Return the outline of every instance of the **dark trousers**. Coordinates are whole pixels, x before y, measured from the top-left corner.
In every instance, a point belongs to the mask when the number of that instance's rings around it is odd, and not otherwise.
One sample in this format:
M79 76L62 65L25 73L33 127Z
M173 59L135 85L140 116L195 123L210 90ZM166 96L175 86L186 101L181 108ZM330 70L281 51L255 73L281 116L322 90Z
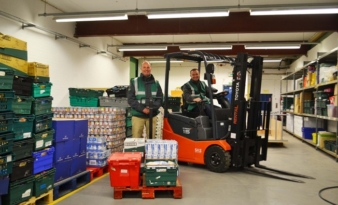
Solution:
M205 104L204 108L203 110L205 114L209 117L210 120L212 117L211 105L209 104ZM195 107L195 108L190 111L192 112L196 112L200 113L200 110L198 106ZM216 106L215 106L213 107L218 107Z

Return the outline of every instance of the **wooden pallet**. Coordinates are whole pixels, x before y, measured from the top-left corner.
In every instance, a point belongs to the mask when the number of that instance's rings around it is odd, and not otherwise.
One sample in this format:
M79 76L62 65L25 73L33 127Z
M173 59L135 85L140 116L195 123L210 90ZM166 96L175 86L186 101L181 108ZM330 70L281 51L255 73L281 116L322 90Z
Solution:
M49 190L49 191L37 197L32 197L27 201L22 202L18 205L36 205L38 201L40 205L41 204L49 204L53 202L53 190Z
M123 194L124 192L137 191L141 192L143 200L144 199L154 199L155 197L155 192L168 191L172 191L173 193L173 198L177 199L181 199L182 197L182 186L179 179L177 177L176 186L160 186L152 187L146 186L145 177L144 175L141 180L141 186L133 188L131 187L114 187L114 199L121 199L123 198Z
M108 169L108 165L104 167L87 167L87 169L86 170L90 172L90 178L91 182L94 178L97 178L101 176L105 173L107 173L109 168Z
M78 174L63 180L58 182L54 184L54 192L53 196L54 200L55 200L71 192L90 182L90 173L89 171L85 171Z

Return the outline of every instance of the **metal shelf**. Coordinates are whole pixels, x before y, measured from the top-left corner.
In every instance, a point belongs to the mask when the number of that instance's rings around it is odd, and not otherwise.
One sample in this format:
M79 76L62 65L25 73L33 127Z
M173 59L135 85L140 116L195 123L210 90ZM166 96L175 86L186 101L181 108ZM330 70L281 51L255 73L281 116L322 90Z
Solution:
M294 91L290 91L290 92L281 93L281 95L291 95L292 94L293 96Z
M330 85L338 83L338 80L334 80L336 81L326 82L328 83L323 83L316 85L316 89L318 87L327 86L325 85Z
M324 119L332 121L338 121L338 118L332 117L321 116L317 115L317 118Z

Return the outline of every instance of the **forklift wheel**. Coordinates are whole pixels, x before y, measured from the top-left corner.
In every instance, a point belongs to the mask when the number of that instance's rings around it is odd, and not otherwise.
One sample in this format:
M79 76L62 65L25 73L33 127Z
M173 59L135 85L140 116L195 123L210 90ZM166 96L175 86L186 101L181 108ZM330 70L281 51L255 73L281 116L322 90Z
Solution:
M210 171L221 173L227 171L230 166L231 157L229 152L226 152L224 149L219 146L215 145L211 146L210 146L205 153L204 160L207 167Z

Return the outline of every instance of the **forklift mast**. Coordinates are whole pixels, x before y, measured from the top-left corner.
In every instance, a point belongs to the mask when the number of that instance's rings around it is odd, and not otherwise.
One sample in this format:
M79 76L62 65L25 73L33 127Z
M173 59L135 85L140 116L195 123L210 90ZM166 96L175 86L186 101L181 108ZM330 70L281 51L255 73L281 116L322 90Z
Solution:
M244 53L238 54L234 64L232 90L233 90L231 107L232 113L232 120L230 138L226 139L232 148L232 165L238 168L251 166L252 164L259 165L259 161L266 160L268 137L268 129L270 117L270 102L264 102L260 102L262 74L263 58L259 56L249 56L254 59L248 63L249 58L248 54ZM263 117L266 117L265 130L266 130L264 139L257 135L257 130L259 123L261 112L261 105L263 104L265 108ZM248 99L245 98L245 87L248 67L252 69L251 76L251 84L250 94Z

